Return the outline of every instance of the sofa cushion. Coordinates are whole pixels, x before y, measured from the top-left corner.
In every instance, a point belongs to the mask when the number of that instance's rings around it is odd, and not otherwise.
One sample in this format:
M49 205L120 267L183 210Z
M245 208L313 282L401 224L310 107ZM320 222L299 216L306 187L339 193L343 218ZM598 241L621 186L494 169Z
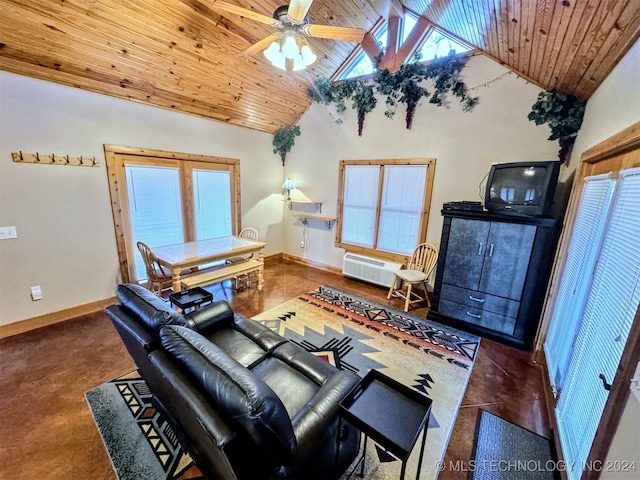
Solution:
M208 331L218 330L231 325L234 319L234 312L228 303L224 300L220 300L203 307L194 310L184 316L190 327L199 332L206 335Z
M124 307L135 315L147 326L157 333L163 325L170 324L187 325L183 316L175 311L160 298L152 292L139 285L133 284L122 284L117 287L117 298Z
M200 334L186 327L171 325L161 328L160 335L164 349L181 364L207 393L223 414L228 416L253 439L256 445L266 453L276 465L286 464L294 458L297 449L297 445L291 421L282 402L268 385Z

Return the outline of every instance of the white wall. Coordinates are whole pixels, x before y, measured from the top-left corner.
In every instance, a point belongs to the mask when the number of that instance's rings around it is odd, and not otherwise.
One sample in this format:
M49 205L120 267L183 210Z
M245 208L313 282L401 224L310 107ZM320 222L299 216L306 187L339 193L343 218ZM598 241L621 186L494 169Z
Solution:
M315 104L298 121L302 133L287 158L286 175L293 179L301 193L314 200L324 202L323 212L333 216L336 212L339 159L363 159L433 157L437 159L427 241L439 245L442 223L441 208L444 201L479 200L479 187L493 162L502 162L557 159L558 142L547 141L550 131L546 125L538 126L528 120L527 116L541 89L510 73L501 79L472 93L480 97L480 102L472 112L464 113L456 103L447 108L432 106L426 99L417 109L411 131L405 128L404 109L399 109L392 120L384 116L384 99L379 99L378 107L366 116L362 137L357 136L356 112L349 108L341 126L333 121L326 106ZM293 216L284 213L284 249L286 253L329 265L341 267L343 250L335 247L335 223L329 231L322 222L310 222L306 238L308 247L303 251L299 245L303 237L303 227ZM468 88L482 85L508 72L504 67L483 56L471 57L462 73Z
M242 225L258 228L261 239L267 241L266 255L282 252L282 205L279 187L283 173L279 157L273 154L270 135L224 124L0 71L0 226L16 226L19 238L0 241L0 325L6 324L111 297L118 280L118 265L103 149L103 143L202 154L241 159ZM100 168L70 167L12 163L11 152L19 152L94 157L100 161ZM36 302L31 300L30 287L40 284L45 298Z
M583 122L572 151L570 165L574 170L579 163L582 152L603 141L640 120L640 41L637 41L610 74L598 88L588 101Z

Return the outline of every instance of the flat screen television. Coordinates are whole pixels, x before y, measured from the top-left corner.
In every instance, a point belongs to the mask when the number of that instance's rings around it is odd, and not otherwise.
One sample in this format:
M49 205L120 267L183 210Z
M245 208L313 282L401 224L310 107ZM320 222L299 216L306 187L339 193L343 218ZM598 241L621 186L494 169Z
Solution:
M535 162L497 163L492 165L487 180L485 192L485 208L492 213L497 213L532 216L543 216L548 215L551 208L559 174L560 161L541 161Z

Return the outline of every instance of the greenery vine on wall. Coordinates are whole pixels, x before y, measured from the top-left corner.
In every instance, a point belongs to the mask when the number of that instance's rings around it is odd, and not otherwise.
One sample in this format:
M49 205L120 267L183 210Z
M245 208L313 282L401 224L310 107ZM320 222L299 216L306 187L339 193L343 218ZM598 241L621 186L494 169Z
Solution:
M466 58L457 58L453 51L447 57L437 58L428 63L420 63L418 57L415 62L402 64L400 69L393 73L387 69L379 70L372 79L350 79L333 84L327 78L320 78L308 94L313 101L327 105L334 103L338 117L337 123L342 123L341 115L346 111L346 100L352 100L352 106L358 113L358 134L361 135L365 115L374 109L378 103L375 94L384 95L386 107L385 115L390 118L394 117L397 106L402 103L406 105L406 128L411 129L413 118L420 99L429 96L429 102L438 106L443 106L446 95L450 93L458 99L464 111L469 111L478 103L478 98L469 96L466 84L460 79L460 73L466 64ZM430 93L422 82L427 79L433 80L434 90Z
M283 129L275 133L272 144L274 145L273 154L279 154L281 158L283 167L285 164L286 155L291 149L295 142L295 137L300 135L300 130L299 126L295 125L287 129Z
M536 102L532 107L532 111L528 114L528 119L539 125L543 123L547 123L552 131L549 140L559 140L560 149L559 154L559 158L562 163L568 161L571 150L578 132L582 124L586 103L573 95L550 90L539 94Z
M338 116L335 122L342 123L342 117L347 108L347 101L351 101L351 108L357 111L358 123L358 135L362 135L365 116L377 106L378 102L376 95L384 96L386 108L385 115L393 119L399 104L405 104L406 108L405 120L407 129L411 129L416 109L422 97L428 97L431 104L442 107L448 94L458 99L463 111L471 111L478 102L478 97L471 97L465 84L460 78L460 74L466 63L467 58L457 58L452 51L447 57L437 58L428 63L411 62L403 64L398 71L392 73L387 69L379 70L372 79L351 79L334 83L321 76L307 94L315 102L327 105L334 104ZM572 147L583 120L586 102L570 94L550 90L540 93L528 116L529 120L538 124L547 123L552 131L549 140L558 140L560 145L559 158L563 163L567 161ZM294 145L295 137L301 135L298 125L276 132L273 139L274 153L279 154L284 166L286 155ZM424 80L432 80L433 91L426 90Z

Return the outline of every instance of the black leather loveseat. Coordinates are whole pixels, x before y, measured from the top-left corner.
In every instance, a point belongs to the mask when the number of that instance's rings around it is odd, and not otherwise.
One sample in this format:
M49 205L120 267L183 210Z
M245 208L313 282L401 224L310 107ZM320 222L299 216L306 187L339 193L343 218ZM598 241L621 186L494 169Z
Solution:
M255 321L234 313L226 302L217 302L184 316L173 310L154 294L139 285L118 285L117 294L120 304L110 306L106 310L151 390L154 402L173 427L182 445L192 456L207 478L331 478L341 474L356 456L360 439L360 432L344 421L342 431L338 433L338 404L358 381L355 375L337 369Z

